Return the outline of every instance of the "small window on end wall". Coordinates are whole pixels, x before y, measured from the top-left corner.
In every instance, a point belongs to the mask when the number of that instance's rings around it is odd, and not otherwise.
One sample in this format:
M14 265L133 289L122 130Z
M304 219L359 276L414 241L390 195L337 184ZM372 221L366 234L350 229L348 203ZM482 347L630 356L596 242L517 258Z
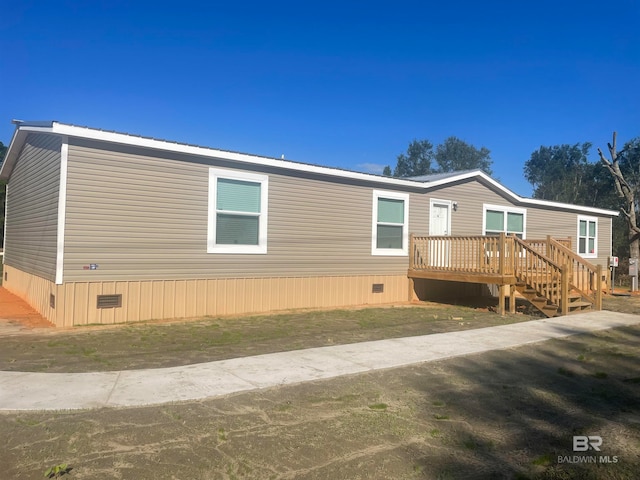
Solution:
M210 168L209 173L208 249L208 253L267 254L267 221L268 177L264 175L228 170Z
M578 253L585 258L597 258L597 218L593 217L580 217L578 219Z
M373 198L372 244L372 255L387 256L404 256L408 255L408 221L409 195L395 192L373 191Z

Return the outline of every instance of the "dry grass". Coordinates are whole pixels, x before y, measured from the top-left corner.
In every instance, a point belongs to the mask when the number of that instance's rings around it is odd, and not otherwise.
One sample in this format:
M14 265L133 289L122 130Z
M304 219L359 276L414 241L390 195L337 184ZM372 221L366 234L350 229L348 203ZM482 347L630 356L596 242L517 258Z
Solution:
M322 311L311 311L274 315L260 315L230 318L208 318L189 322L135 324L105 327L77 328L71 331L49 331L43 334L30 333L18 336L0 337L0 370L55 372L82 372L167 367L289 350L470 329L526 321L534 317L523 314L500 316L483 307L478 308L435 304L425 304L420 306L408 306Z

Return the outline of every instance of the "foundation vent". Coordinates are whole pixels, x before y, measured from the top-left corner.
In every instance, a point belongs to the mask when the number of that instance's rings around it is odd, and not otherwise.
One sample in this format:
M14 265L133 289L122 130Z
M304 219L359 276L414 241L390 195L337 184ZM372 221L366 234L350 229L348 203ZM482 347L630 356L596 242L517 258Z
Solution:
M101 309L102 308L116 308L122 306L122 294L115 294L111 295L97 295L97 308Z
M383 293L384 291L384 284L380 283L375 283L377 284L372 284L372 293Z
M4 280L7 281L8 279L8 272L4 272Z
M51 308L55 308L55 296L54 294L50 294L49 304Z

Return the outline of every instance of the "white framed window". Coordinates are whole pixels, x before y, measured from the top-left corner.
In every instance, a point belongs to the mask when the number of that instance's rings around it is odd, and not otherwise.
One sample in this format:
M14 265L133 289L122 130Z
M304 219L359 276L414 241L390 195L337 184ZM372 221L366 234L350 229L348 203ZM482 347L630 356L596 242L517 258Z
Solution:
M595 217L578 216L578 229L577 233L578 243L578 254L585 258L597 258L597 218Z
M483 235L498 235L503 232L509 234L513 234L522 239L526 238L526 209L485 204L483 206Z
M209 168L208 232L207 241L207 253L252 254L267 254L268 177L265 175L214 168Z
M373 190L372 240L372 255L387 256L408 256L408 227L409 195L402 193Z

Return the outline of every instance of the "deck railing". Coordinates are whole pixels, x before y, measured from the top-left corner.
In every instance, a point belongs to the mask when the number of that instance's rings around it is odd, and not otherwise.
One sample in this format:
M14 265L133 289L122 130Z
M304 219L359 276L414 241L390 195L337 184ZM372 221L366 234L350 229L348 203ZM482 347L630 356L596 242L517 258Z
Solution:
M523 240L528 246L545 256L551 256L547 253L551 251L550 241L551 237L549 236L545 239L529 239ZM556 242L571 250L572 245L572 241L570 237L565 239L552 239Z
M513 236L515 244L515 253L514 257L516 278L535 290L538 295L547 299L554 305L560 307L562 314L566 314L568 310L569 276L567 266L555 262L541 253L531 244Z
M412 234L410 238L410 269L421 270L430 270L488 274L513 275L513 262L508 260L513 256L514 246L513 237L508 237L504 235L496 236L416 236Z
M557 263L561 265L566 265L569 273L569 287L580 292L580 294L594 304L595 310L602 310L602 265L594 265L588 262L561 243L550 237L548 238L549 248L549 257Z
M547 298L552 303L559 306L564 315L567 311L568 293L573 289L593 304L596 310L602 309L602 267L592 265L570 250L571 239L554 239L549 236L543 240L522 240L513 235L485 236L416 236L412 234L410 238L410 270L427 270L444 272L471 273L486 275L512 276L535 289L538 294Z

